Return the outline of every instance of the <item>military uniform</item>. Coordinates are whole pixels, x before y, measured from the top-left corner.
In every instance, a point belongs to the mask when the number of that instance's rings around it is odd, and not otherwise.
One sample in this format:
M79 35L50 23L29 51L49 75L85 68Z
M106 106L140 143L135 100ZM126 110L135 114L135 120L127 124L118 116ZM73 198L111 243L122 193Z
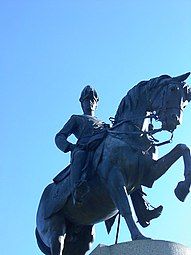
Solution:
M81 197L87 193L88 187L82 185L80 186L80 182L83 168L86 164L87 159L89 151L94 150L100 143L103 139L106 133L106 129L107 125L103 122L93 116L84 114L85 115L72 115L71 117L61 130L56 134L55 140L57 147L65 153L70 151L72 152L71 161L70 173L71 179L71 184L73 192L73 199L74 203L79 202L80 204ZM77 139L76 145L71 143L66 139L73 134ZM75 193L78 186L81 187L77 189L78 194Z
M81 150L81 148L85 147L92 138L92 137L96 139L99 135L97 135L103 132L104 132L107 125L105 123L93 116L87 115L83 114L85 115L72 115L68 122L64 125L64 126L56 135L55 140L57 147L61 150L66 153L67 152L75 150ZM67 139L72 133L77 139L77 144L75 145L69 142Z

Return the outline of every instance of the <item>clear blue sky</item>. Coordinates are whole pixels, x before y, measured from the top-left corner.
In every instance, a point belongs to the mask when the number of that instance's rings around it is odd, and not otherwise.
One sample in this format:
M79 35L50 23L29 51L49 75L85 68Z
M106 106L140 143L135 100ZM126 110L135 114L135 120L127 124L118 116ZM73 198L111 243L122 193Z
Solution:
M175 76L191 70L191 0L185 0L141 0L77 0L57 0L53 1L47 0L7 0L0 3L0 70L1 98L0 102L1 120L0 199L0 222L1 230L0 239L1 255L13 254L18 255L40 255L34 236L35 222L35 216L40 196L44 188L60 170L69 163L69 155L63 153L57 149L54 143L54 136L72 114L81 114L78 98L83 87L88 84L92 84L97 90L101 99L97 113L97 116L107 122L109 117L114 115L120 101L130 88L140 81L164 74ZM148 194L148 200L156 206L163 203L164 211L160 218L152 222L151 226L146 229L141 229L144 234L153 238L174 241L191 246L191 195L184 204L178 201L175 197L173 191L178 181L182 179L183 173L182 159L178 161L164 177L159 180L152 189L144 189ZM191 146L191 124L190 120L191 112L191 105L185 111L183 125L176 130L173 144L161 148L161 155L167 152L178 143L185 143ZM96 227L96 240L92 248L100 243L113 244L115 237L115 230L108 237L102 223ZM130 240L128 229L123 221L120 232L120 241L126 241Z

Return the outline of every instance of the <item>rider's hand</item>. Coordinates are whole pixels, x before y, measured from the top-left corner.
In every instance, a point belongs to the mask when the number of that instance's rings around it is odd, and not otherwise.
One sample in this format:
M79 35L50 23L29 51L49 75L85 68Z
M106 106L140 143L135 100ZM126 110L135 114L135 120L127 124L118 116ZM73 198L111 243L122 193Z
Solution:
M71 143L70 142L69 149L71 152L75 149L76 145Z

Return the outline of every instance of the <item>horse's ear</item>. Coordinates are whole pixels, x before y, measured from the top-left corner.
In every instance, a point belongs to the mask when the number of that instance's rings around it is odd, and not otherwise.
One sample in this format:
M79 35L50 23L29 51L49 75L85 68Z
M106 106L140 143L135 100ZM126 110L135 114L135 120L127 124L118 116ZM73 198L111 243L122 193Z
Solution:
M180 82L186 80L190 74L190 72L188 72L184 74L179 76L173 77L172 79L177 81Z

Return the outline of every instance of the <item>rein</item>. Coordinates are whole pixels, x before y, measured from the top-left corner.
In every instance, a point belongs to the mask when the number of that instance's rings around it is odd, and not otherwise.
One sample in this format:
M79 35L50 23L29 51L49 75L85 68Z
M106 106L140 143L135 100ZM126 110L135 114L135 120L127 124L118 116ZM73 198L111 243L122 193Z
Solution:
M150 130L151 131L144 131L140 130L138 131L120 132L116 131L112 131L112 129L114 129L119 126L127 122L131 122L134 126L135 124L132 123L133 120L141 119L144 118L144 119L148 118L158 120L158 116L156 114L152 114L144 117L136 117L123 120L116 124L108 130L108 133L113 134L120 135L149 135L151 138L152 146L160 146L171 143L173 138L173 131L167 131L171 133L171 135L170 139L166 140L167 141L161 142L159 144L159 140L156 139L152 136L155 134L164 130L162 128ZM115 123L115 119L112 117L109 118L113 125Z
M151 118L149 119L155 118L153 119L158 120L158 116L155 114L150 114L152 115L141 117L143 116L139 116L131 118L130 118L123 120L116 124L115 123L115 118L111 117L109 119L112 123L113 124L115 125L109 129L113 129L122 124L126 122L132 122L133 120L142 119Z

